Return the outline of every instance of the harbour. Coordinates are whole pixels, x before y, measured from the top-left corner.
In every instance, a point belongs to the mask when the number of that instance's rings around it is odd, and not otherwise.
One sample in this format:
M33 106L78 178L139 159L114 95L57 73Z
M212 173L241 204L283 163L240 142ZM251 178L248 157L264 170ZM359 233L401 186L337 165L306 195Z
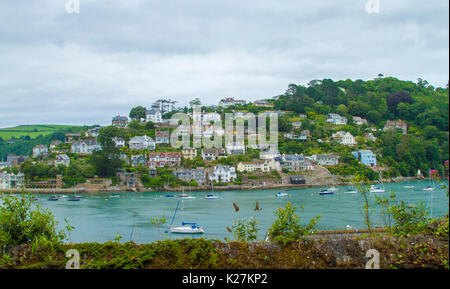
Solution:
M48 201L48 195L38 195L35 204L48 209L54 214L61 230L65 225L64 218L75 228L71 233L71 241L75 243L112 241L119 234L122 242L131 241L138 243L148 243L168 238L202 238L222 240L234 237L225 228L233 226L233 220L247 219L254 216L258 223L258 239L262 240L275 218L274 211L289 202L296 206L302 223L306 224L312 218L318 215L322 216L318 224L318 230L331 230L366 229L362 216L363 199L361 194L346 194L347 187L338 187L333 195L320 195L321 187L283 190L276 189L239 191L219 191L212 193L219 198L212 199L204 197L212 192L186 192L191 198L184 198L183 205L174 221L174 225L178 226L183 222L194 222L204 229L206 233L198 235L172 234L167 231L179 198L178 194L167 194L167 192L128 192L109 194L78 194L82 197L76 202L71 202L64 198L57 201ZM401 183L384 183L385 192L369 194L372 204L376 196L389 196L391 191L395 192L398 200L402 200L412 205L422 200L428 206L433 218L444 216L448 210L448 200L445 189L437 187L435 191L423 191L428 186L428 181L412 181ZM375 229L383 227L379 209L373 204L371 214ZM152 226L150 220L155 218L165 218L166 222L159 228ZM277 197L277 192L283 192L287 196ZM239 206L238 212L233 207L233 202ZM406 184L415 188L405 188ZM256 201L259 208L255 210Z

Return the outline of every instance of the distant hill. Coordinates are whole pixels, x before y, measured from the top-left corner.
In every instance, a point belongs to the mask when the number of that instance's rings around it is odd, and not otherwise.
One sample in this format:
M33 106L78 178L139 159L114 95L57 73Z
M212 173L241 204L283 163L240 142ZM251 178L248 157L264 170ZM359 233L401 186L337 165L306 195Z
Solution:
M20 126L0 129L0 136L3 140L7 140L13 138L18 139L22 137L29 136L32 140L40 135L45 136L53 133L57 131L72 129L82 129L84 126L62 125L22 125Z

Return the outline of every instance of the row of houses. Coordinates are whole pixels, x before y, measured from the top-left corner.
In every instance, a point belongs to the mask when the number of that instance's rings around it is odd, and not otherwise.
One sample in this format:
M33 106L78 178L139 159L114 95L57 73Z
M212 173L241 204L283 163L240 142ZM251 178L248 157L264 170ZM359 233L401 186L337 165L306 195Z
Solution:
M24 186L25 181L25 177L23 173L19 172L18 174L10 173L1 173L0 171L0 189L5 189L20 188Z

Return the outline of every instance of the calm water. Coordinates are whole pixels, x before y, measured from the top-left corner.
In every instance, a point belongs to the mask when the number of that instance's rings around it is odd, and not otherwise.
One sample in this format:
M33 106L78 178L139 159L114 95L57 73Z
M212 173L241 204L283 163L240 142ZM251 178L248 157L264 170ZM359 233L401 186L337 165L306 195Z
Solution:
M290 195L281 199L274 196L279 190L237 191L215 192L219 199L203 199L206 193L198 192L187 193L197 198L184 200L183 210L179 210L175 219L174 225L181 225L182 218L185 222L197 222L206 232L202 237L221 240L232 236L226 229L227 225L231 228L234 220L255 216L259 224L261 239L274 220L274 210L290 201L298 207L301 205L305 208L299 212L303 223L317 215L322 215L319 225L320 229L345 229L348 224L356 228L365 228L361 211L363 204L361 195L343 194L347 187L339 187L339 191L333 195L317 195L321 188L296 189L282 190ZM51 210L59 222L60 229L64 226L64 217L76 228L72 233L72 242L104 242L113 240L117 233L123 236L122 241L132 240L138 243L146 243L164 238L164 234L169 238L185 238L189 235L165 234L168 229L178 201L177 193L171 193L176 196L171 198L165 196L166 192L148 192L144 193L122 193L119 198L106 199L104 195L86 195L78 202L70 202L64 199L54 202L47 201L48 196L39 196L38 204ZM425 181L414 181L409 184L414 185L416 189L408 189L402 188L408 183L399 183L385 184L386 192L378 195L388 196L390 190L395 192L398 200L404 200L411 204L423 200L433 207L433 218L445 215L448 210L448 200L443 189L437 189L433 192L428 192L421 190L429 184ZM167 222L160 231L151 225L150 220L156 217L165 217ZM381 224L378 208L373 215L374 222ZM257 200L262 210L257 212L253 211ZM240 210L235 213L233 201L239 206Z

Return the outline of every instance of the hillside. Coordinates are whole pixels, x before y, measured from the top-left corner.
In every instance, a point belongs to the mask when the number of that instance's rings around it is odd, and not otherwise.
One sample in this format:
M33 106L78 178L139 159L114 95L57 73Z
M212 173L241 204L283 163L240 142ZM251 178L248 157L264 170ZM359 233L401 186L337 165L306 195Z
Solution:
M32 140L40 135L45 136L53 133L59 130L64 130L74 128L72 129L78 128L82 128L81 126L65 125L22 125L14 127L8 128L4 128L0 129L0 137L4 140L8 140L12 138L19 139L19 138L29 136Z

